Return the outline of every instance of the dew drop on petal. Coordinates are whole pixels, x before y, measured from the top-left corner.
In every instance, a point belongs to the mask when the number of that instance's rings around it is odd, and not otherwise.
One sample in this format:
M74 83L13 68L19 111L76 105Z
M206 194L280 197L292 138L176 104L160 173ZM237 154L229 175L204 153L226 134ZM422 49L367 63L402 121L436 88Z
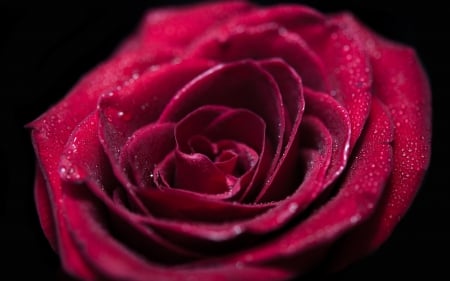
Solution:
M294 213L298 208L298 204L294 202L295 203L290 203L288 208L289 212Z
M240 269L244 267L244 266L243 262L239 261L238 262L237 261L235 265L236 267L236 268Z
M233 226L233 231L235 234L239 234L242 233L242 227L238 225L234 225L236 226Z

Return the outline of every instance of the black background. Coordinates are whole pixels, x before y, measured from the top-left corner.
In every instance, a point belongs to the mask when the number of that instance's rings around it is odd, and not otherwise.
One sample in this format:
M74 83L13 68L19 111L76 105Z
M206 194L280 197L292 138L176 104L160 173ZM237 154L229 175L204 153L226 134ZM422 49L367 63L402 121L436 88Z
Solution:
M62 98L81 75L106 58L118 43L135 28L145 10L155 6L180 3L176 1L140 1L102 4L98 2L70 4L66 3L52 6L18 1L0 4L0 39L1 99L1 152L2 158L1 178L8 181L0 185L0 214L1 252L0 280L8 281L28 279L55 280L60 276L57 256L51 250L41 231L36 214L33 199L34 156L28 131L23 127ZM366 1L301 1L324 12L351 11L367 25L384 36L409 45L415 48L429 76L433 95L433 133L431 165L415 201L388 241L376 252L344 271L334 276L328 280L376 280L393 277L405 279L414 277L444 280L448 278L447 270L450 260L448 256L449 224L449 167L448 106L450 90L448 76L450 34L447 24L449 16L445 14L446 8L438 1ZM257 1L262 4L270 4L276 1Z

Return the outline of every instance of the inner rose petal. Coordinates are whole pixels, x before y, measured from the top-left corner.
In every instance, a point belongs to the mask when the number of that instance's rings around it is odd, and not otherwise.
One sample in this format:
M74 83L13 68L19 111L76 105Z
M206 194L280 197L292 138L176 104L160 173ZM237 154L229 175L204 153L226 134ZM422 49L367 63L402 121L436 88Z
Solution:
M128 176L132 178L131 182L142 188L145 188L155 186L154 177L154 169L175 147L175 141L174 132L175 124L169 123L153 123L135 132L123 147L120 158L120 166L128 172Z
M256 62L249 60L244 60L226 64L220 64L213 68L205 72L192 81L176 94L160 115L159 122L175 122L180 120L189 113L202 106L207 105L217 105L226 106L232 108L240 108L252 111L259 116L265 121L267 128L267 134L273 146L277 147L282 140L285 127L284 108L279 89L273 78L260 66Z
M265 122L253 112L243 109L232 109L220 106L212 106L208 105L201 107L188 115L178 123L175 129L175 136L177 143L177 150L175 154L175 163L165 167L175 167L173 187L206 193L230 192L232 196L245 187L239 177L253 174L255 168L259 163L259 154L264 153L265 147Z
M345 108L343 107L331 97L323 93L317 92L307 88L305 88L305 98L306 102L305 115L317 116L329 129L333 137L333 152L330 165L327 171L327 178L324 185L328 185L336 179L341 173L345 167L350 153L351 137L351 123L349 114Z
M283 198L289 195L292 190L292 184L287 184L287 180L284 184L276 185L270 184L288 170L295 170L296 157L297 152L295 143L298 141L299 133L299 129L305 109L305 102L303 94L303 85L300 78L293 68L283 61L278 59L271 59L260 62L263 66L274 78L279 86L283 101L285 105L286 111L285 119L290 120L285 123L290 124L289 128L285 130L286 134L284 141L284 148L279 162L274 167L271 177L267 179L264 187L259 191L255 201L258 202L263 197L269 201L275 201ZM278 187L270 190L270 185Z
M192 222L209 222L227 225L227 229L231 229L230 223L234 221L238 221L250 219L270 209L272 206L268 204L262 204L248 205L220 200L206 196L200 196L195 193L180 189L166 189L162 190L152 189L140 189L136 192L151 212L153 216L159 219L169 219L174 221L177 232L184 231L184 224L192 225ZM213 237L214 232L209 231L200 224L197 227L191 226L198 230L190 229L190 236L197 232L205 234L209 238ZM159 225L161 223L148 221L152 224Z

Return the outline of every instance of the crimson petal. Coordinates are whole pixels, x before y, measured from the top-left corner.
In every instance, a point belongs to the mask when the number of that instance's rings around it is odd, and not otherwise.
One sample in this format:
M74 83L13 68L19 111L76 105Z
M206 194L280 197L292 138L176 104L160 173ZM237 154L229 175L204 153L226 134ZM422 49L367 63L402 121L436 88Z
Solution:
M326 173L330 163L332 155L332 136L326 126L317 117L305 116L302 123L302 129L299 142L295 143L299 150L291 164L296 167L295 174L304 174L303 178L298 178L295 181L295 176L289 174L289 178L296 189L292 195L277 203L276 206L264 214L242 225L243 232L247 230L252 233L267 233L282 226L292 218L300 214L321 194L326 187L324 184ZM279 188L278 184L284 184L278 180L274 182L273 188ZM283 170L280 175L286 176Z
M267 24L267 22L263 25L253 26L249 27L237 26L218 35L215 32L215 37L209 38L198 45L194 45L193 50L185 56L188 57L212 59L221 62L228 62L250 58L257 60L273 58L279 58L289 63L299 74L305 85L317 90L326 91L327 89L325 71L320 59L297 34L289 32L281 26L274 24Z
M351 141L351 121L349 117L349 113L342 106L329 96L323 93L315 92L305 87L305 101L307 105L305 111L305 115L317 116L329 129L333 137L333 153L330 165L327 172L327 178L323 185L327 186L337 178L346 166L350 151Z
M183 228L183 224L192 224L192 222L202 222L217 223L227 225L227 229L232 222L238 220L245 220L254 217L270 208L272 206L263 204L253 205L246 205L232 202L216 200L205 196L201 196L179 189L166 189L162 190L152 189L140 189L137 192L144 203L149 209L154 216L158 218L169 219L180 222L179 228ZM198 228L200 232L203 231L201 225L197 226L193 225L192 228ZM208 231L207 226L204 231ZM214 232L210 232L212 237Z
M431 144L431 89L418 57L411 48L382 39L371 31L365 28L351 15L344 14L336 16L336 20L344 23L360 35L361 42L366 45L370 55L374 77L374 95L384 102L391 113L395 128L393 147L394 151L394 166L392 175L384 193L381 202L374 215L370 220L350 234L343 242L339 250L333 265L336 268L342 267L379 247L389 236L410 205L415 196L429 164Z
M154 186L154 167L162 161L167 154L175 148L175 140L174 135L175 125L171 123L152 123L152 124L144 127L136 131L129 139L122 149L120 159L120 166L125 168L131 171L135 184L141 188L145 188Z
M266 182L262 189L258 193L255 202L264 201L268 202L282 199L289 194L291 185L287 184L288 180L296 177L292 175L297 173L295 165L297 152L294 143L298 142L299 128L305 108L302 83L296 72L286 63L279 59L261 60L261 64L274 78L279 86L285 108L285 116L286 124L289 124L285 130L284 147L281 157L278 162L275 162L270 171L272 175Z
M207 155L190 150L188 141L192 136L201 135L220 146L226 146L227 142L229 148L233 147L240 165L243 169L247 165L249 170L242 171L242 173L251 172L258 162L258 153L264 153L263 149L265 145L264 139L265 125L262 119L250 111L241 109L232 109L224 107L212 106L204 106L187 115L177 126L175 134L179 149L175 154L176 169L175 174L175 184L177 188L183 188L201 190L205 193L210 193L229 192L231 196L237 193L242 184L234 184L234 181L229 183L229 179L239 175L228 175L221 170Z
M180 120L190 112L203 105L212 104L225 106L233 108L244 108L254 112L265 120L269 137L273 146L278 144L284 132L284 110L280 95L279 90L272 77L261 67L257 63L250 60L244 60L227 64L220 64L205 72L190 83L176 94L160 115L159 122L171 122Z
M116 53L124 53L133 52L137 50L163 50L167 49L174 50L174 53L180 53L188 45L202 34L214 29L229 19L246 13L253 10L253 6L245 1L231 1L233 2L210 3L202 3L202 5L190 5L187 7L166 7L157 9L153 9L145 15L136 33L122 44Z

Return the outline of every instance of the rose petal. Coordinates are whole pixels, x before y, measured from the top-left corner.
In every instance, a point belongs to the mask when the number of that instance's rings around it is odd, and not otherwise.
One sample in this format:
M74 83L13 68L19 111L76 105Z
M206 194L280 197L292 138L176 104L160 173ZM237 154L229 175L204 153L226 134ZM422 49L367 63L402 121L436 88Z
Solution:
M329 129L333 137L333 153L330 165L327 172L327 178L323 185L327 186L337 178L346 166L350 151L351 141L351 120L348 112L333 99L329 96L322 93L315 92L305 87L305 100L306 106L305 111L305 115L310 115L318 117Z
M158 50L171 49L178 53L204 33L220 25L231 18L244 14L253 9L252 5L243 1L233 1L231 2L207 3L186 6L168 7L153 9L146 14L139 26L136 33L120 46L117 53L127 53L136 49L149 50Z
M210 106L204 106L187 115L177 126L176 131L177 144L180 148L175 155L176 168L175 175L175 186L191 190L201 191L203 193L212 193L227 192L231 197L239 191L236 187L242 187L241 184L234 185L235 180L232 179L242 174L251 172L251 169L257 165L258 161L258 153L264 153L262 151L265 145L265 125L262 119L250 111L239 109L225 109L224 107ZM213 142L217 142L224 145L228 142L235 147L234 151L240 160L240 164L241 168L247 165L249 170L244 170L239 174L234 174L226 175L208 156L190 150L187 141L191 135L198 135L198 134L206 137ZM220 107L222 112L217 112ZM257 167L262 169L261 164Z
M240 26L236 26L221 33L216 32L213 37L206 40L198 45L194 45L192 51L188 52L186 57L203 58L215 60L221 62L230 62L245 59L251 59L258 60L274 58L278 58L285 61L298 72L304 84L312 88L324 91L328 89L326 83L327 79L320 59L297 34L289 32L281 26L271 23L266 22L260 25L248 27Z
M57 252L58 248L58 235L56 227L55 219L53 211L54 209L54 204L50 197L47 189L47 185L41 171L40 171L39 167L36 167L34 187L34 196L40 224L46 238L49 242L54 251Z
M271 76L256 63L249 60L245 60L227 64L221 64L211 69L199 76L178 92L160 115L159 122L175 121L180 120L190 112L203 105L212 104L225 106L233 108L244 108L254 112L265 120L267 127L269 137L273 146L279 143L279 139L284 134L284 112L278 87L273 80ZM247 79L240 79L244 77Z
M175 139L174 135L175 125L171 123L153 123L150 125L142 128L134 133L123 147L120 157L120 166L130 171L133 176L133 182L141 188L145 188L154 186L154 167L164 159L167 154L175 148Z
M222 224L227 224L228 229L231 221L244 220L255 217L272 206L263 204L257 205L247 205L224 201L219 200L215 200L205 196L199 196L183 190L175 189L166 189L162 190L152 189L141 189L137 191L142 200L146 205L154 216L167 219L171 219L179 222L182 229L184 220L188 225L194 222L212 222ZM192 229L196 228L200 229L205 227L201 224L197 226L193 225ZM208 232L207 228L204 230L198 230ZM214 232L210 232L212 237Z
M394 151L394 164L393 173L389 181L378 208L371 219L346 237L339 249L333 267L338 268L342 267L379 247L389 236L410 205L415 196L429 164L431 143L431 103L430 86L417 55L410 48L383 39L361 25L356 19L349 15L338 15L338 20L344 22L352 29L360 35L363 43L367 46L371 59L374 77L374 94L385 103L391 113L395 128L393 147Z
M299 141L293 145L298 146L299 152L290 157L284 161L292 161L292 165L297 169L286 172L282 170L279 172L281 180L277 180L273 182L273 188L279 187L278 184L287 184L282 181L285 177L290 180L289 186L296 189L292 194L276 204L276 206L262 215L250 221L242 222L241 227L243 233L248 232L261 234L270 232L279 228L286 224L291 218L300 214L321 194L326 187L324 184L326 172L330 162L332 154L332 137L327 128L320 119L306 115L302 123L302 128ZM279 188L286 188L284 185Z
M278 163L274 162L272 169L268 172L272 175L265 183L265 186L259 191L255 201L258 202L263 201L267 202L274 201L281 199L288 195L292 191L289 187L293 186L286 183L293 177L286 175L297 169L292 165L297 154L296 148L293 144L297 142L299 134L299 128L302 118L305 106L302 84L300 78L295 71L283 61L278 59L269 60L261 61L261 65L273 76L279 87L286 110L286 124L290 124L285 131L286 135L284 139L284 149ZM284 182L280 182L280 179L285 180ZM293 173L297 174L297 170Z

